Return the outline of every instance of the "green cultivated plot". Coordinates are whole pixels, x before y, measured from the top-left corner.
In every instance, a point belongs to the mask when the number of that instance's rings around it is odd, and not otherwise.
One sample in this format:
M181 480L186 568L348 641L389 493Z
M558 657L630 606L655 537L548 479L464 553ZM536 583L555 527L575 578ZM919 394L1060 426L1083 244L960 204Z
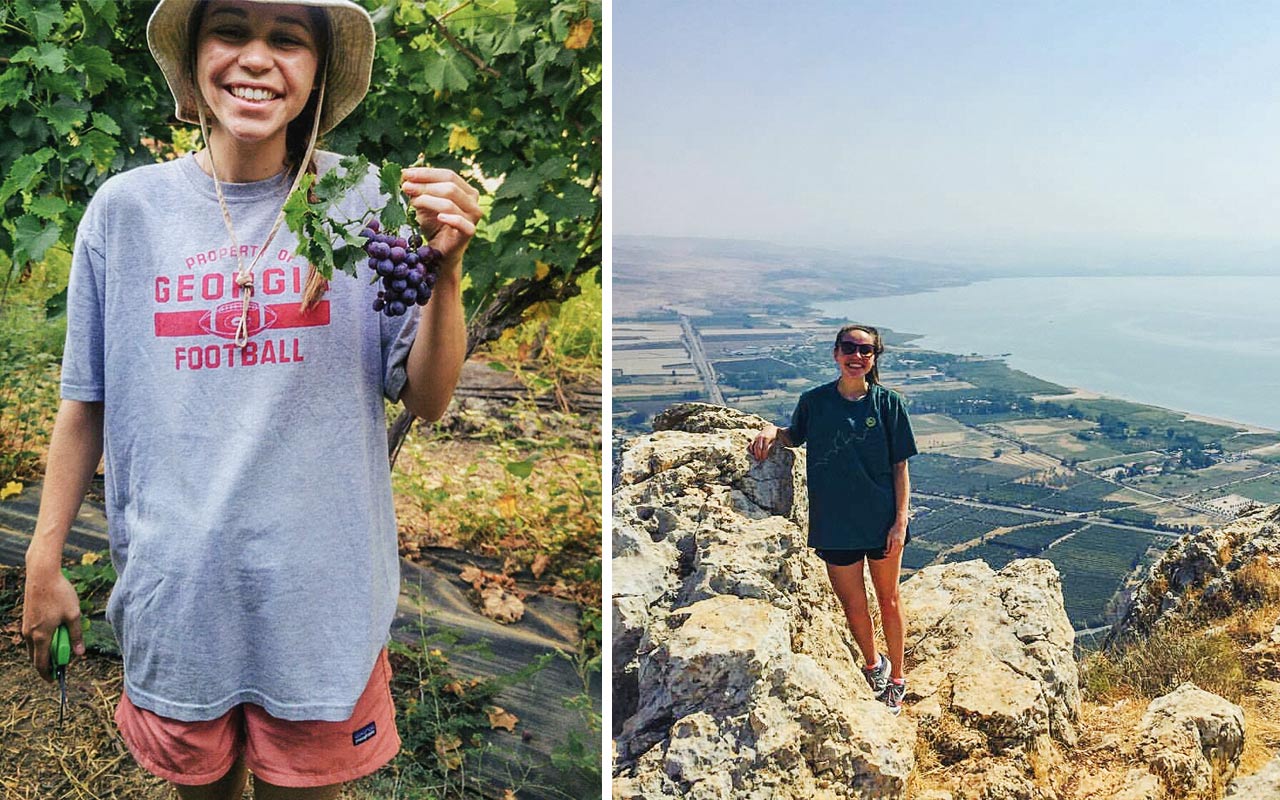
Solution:
M1059 459L1081 461L1091 461L1100 459L1133 458L1129 454L1141 445L1123 440L1118 441L1102 438L1089 432L1075 433L1063 432L1058 434L1042 435L1029 435L1021 437L1032 447Z
M1168 496L1180 496L1211 490L1216 493L1231 493L1248 494L1236 488L1246 488L1254 481L1244 482L1248 479L1271 472L1275 467L1251 459L1236 462L1215 464L1211 467L1193 471L1183 471L1134 479L1128 482L1132 487Z
M970 541L987 534L998 528L1025 524L1035 518L1011 512L981 508L930 500L926 504L918 508L910 521L913 540L940 547L945 547Z
M1248 433L1238 435L1222 440L1223 449L1228 452L1242 452L1274 444L1280 443L1280 433Z
M1070 389L1035 377L1021 371L1010 368L1005 362L997 360L986 361L961 361L947 365L944 371L955 377L986 389L1033 395L1058 395L1070 393Z
M1031 470L1025 467L973 458L956 457L931 453L923 453L911 459L910 466L913 486L924 492L963 496L975 496L979 492L1028 474Z
M1104 414L1121 419L1136 433L1140 429L1149 429L1151 438L1164 440L1171 429L1176 435L1192 436L1203 442L1218 441L1234 436L1239 428L1186 419L1184 414L1157 407L1138 404L1116 399L1100 398L1090 400L1072 399L1068 401L1052 401L1076 409L1089 419L1097 419Z
M1118 455L1113 457L1101 458L1079 463L1078 467L1093 471L1098 471L1120 466L1142 465L1159 463L1167 457L1163 452L1152 450Z
M1280 503L1280 475L1271 475L1266 477L1246 482L1230 487L1230 493L1238 494L1261 503L1270 504Z
M1157 537L1137 532L1091 525L1084 528L1071 537L1046 551L1043 556L1053 562L1062 575L1064 604L1074 628L1086 628L1105 624L1104 611L1123 580L1143 559L1148 548L1157 543L1162 547L1167 546L1168 537Z
M963 561L979 559L985 562L994 570L999 570L1014 560L1031 557L1033 555L1022 550L1004 545L997 539L952 555L948 561Z
M1055 541L1071 533L1086 527L1088 523L1076 522L1060 522L1029 526L1022 528L999 537L996 541L1004 546L1021 549L1030 555L1036 555L1041 553Z

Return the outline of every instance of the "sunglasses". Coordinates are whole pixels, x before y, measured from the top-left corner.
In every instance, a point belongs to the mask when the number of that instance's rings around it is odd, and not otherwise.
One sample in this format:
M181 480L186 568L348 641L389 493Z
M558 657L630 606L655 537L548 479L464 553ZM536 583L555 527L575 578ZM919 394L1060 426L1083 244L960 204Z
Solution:
M838 348L843 355L851 355L855 353L861 356L869 356L875 353L875 348L874 344L866 343L858 343L846 340L842 340L838 342Z

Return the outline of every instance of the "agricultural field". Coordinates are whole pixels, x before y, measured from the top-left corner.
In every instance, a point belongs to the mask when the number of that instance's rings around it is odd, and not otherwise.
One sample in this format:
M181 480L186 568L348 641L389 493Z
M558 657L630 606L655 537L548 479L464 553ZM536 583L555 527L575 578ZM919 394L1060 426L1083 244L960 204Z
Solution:
M1156 450L1142 451L1095 459L1078 463L1077 467L1091 471L1097 472L1120 466L1128 467L1136 465L1159 464L1167 458L1165 454Z
M949 375L985 389L1031 395L1060 395L1069 393L1070 389L1038 378L1021 371L1010 368L1006 363L1000 360L976 360L958 359L942 367Z
M1225 452L1238 453L1259 449L1277 447L1280 443L1280 433L1243 433L1223 439L1221 443Z
M1050 522L1022 527L1016 530L998 537L995 541L1006 547L1019 549L1028 555L1038 555L1048 548L1052 543L1067 535L1078 531L1087 526L1087 523L1071 521L1065 522Z
M1231 492L1251 499L1261 503L1270 504L1280 503L1280 474L1271 474L1259 478L1239 483L1230 487Z
M1154 548L1162 551L1173 541L1172 537L1157 536L1091 524L1045 552L1042 556L1053 562L1062 575L1064 604L1073 626L1078 629L1098 626L1109 622L1106 613L1109 604L1126 577L1141 564L1149 563Z
M1238 461L1216 464L1210 467L1190 472L1179 472L1135 478L1127 482L1132 487L1171 497L1184 496L1223 488L1222 493L1235 490L1236 483L1271 471L1276 468L1252 459L1243 459Z
M931 499L919 502L911 521L912 542L919 540L945 547L963 543L986 535L997 529L1023 525L1038 518L1002 510L981 508Z
M1009 420L993 425L1007 435L1027 443L1031 447L1061 460L1084 461L1122 456L1125 451L1110 441L1096 436L1097 424L1088 420L1061 418L1023 418Z

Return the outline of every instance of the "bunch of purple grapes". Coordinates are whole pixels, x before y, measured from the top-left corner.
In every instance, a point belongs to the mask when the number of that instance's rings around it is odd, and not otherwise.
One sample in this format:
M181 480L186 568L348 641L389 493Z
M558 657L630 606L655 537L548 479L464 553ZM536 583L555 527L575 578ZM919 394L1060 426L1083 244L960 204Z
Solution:
M373 218L360 233L367 241L364 249L369 257L368 265L381 279L382 287L373 303L373 309L392 317L403 315L413 305L425 305L430 298L436 281L436 271L441 255L439 251L425 244L421 236L415 233L406 238L388 233L382 233L379 221Z

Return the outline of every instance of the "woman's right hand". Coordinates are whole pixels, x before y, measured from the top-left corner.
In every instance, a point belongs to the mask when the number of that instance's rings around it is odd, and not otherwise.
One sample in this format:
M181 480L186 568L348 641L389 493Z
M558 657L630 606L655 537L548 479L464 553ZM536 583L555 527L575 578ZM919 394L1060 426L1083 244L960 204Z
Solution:
M28 564L24 596L23 616L21 632L33 664L45 682L53 680L49 649L53 635L59 625L66 623L74 655L81 658L85 651L82 639L79 598L73 585L62 573L59 566L36 568Z
M778 436L779 430L777 426L770 424L765 427L755 438L749 446L748 451L750 455L758 461L762 461L768 456L772 449Z

